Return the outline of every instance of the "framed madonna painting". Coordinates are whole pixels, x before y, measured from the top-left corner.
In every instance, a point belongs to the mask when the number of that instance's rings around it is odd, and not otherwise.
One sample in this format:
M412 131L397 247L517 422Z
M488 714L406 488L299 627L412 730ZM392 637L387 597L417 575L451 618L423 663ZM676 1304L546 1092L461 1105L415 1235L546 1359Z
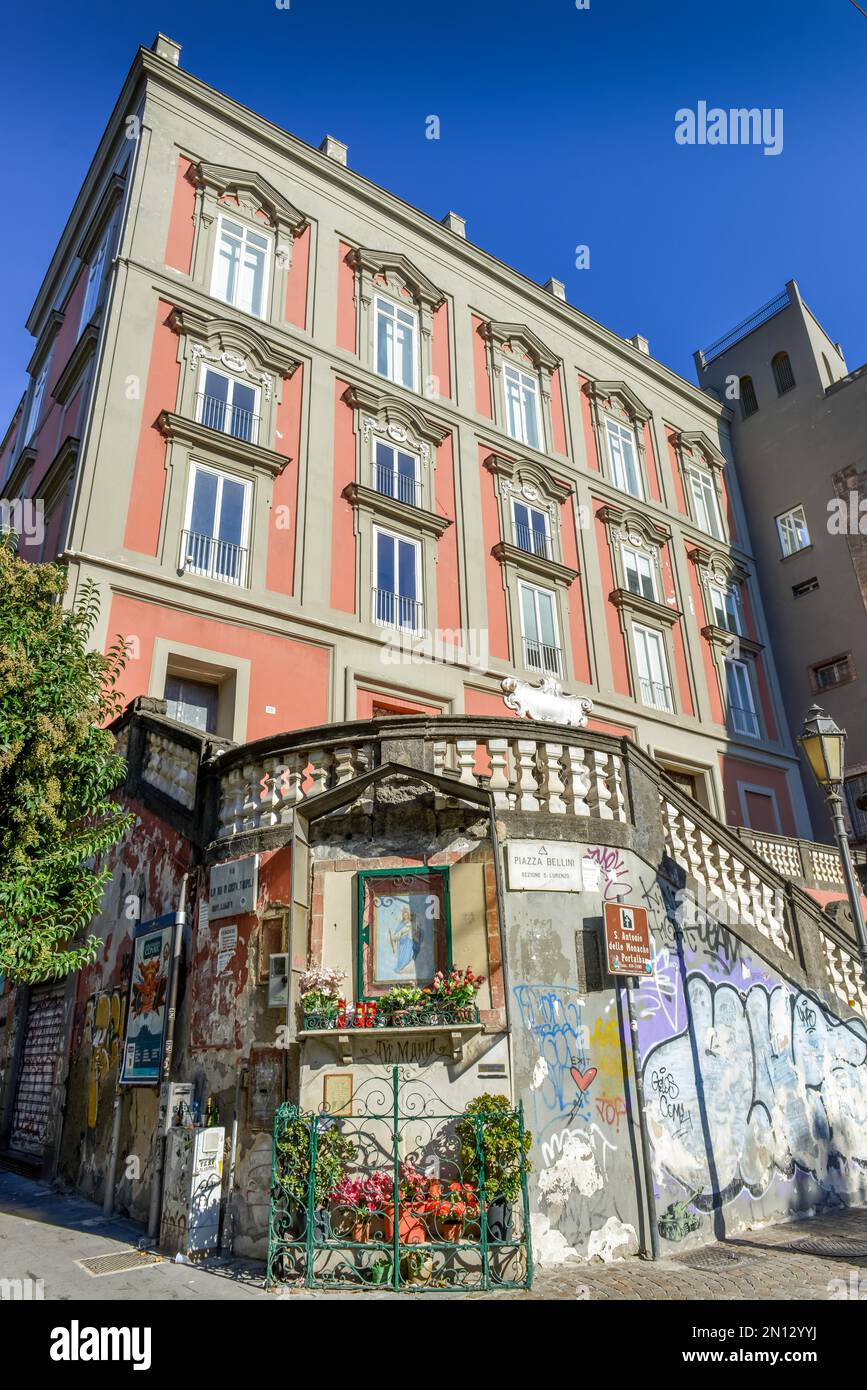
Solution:
M373 1000L396 986L405 985L424 987L431 984L437 972L451 968L451 938L448 875L448 868L419 868L399 871L389 870L362 871L358 877L358 980L361 997Z

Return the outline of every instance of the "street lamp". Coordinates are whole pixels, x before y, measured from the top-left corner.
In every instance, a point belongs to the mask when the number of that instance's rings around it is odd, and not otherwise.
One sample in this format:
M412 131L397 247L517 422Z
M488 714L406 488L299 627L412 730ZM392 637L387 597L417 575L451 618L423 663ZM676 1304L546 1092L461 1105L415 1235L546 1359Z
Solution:
M843 752L846 733L815 703L807 714L802 732L798 740L817 781L825 795L843 868L845 882L866 984L867 980L867 932L861 907L860 887L854 874L845 827L841 792L844 761Z

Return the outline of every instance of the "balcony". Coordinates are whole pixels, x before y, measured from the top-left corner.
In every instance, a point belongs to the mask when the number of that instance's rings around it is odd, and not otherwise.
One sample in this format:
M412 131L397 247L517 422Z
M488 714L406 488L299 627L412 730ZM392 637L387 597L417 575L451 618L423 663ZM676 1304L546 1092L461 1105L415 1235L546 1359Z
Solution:
M207 427L230 435L237 439L250 443L258 442L259 416L249 411L233 405L220 398L202 393L198 393L196 398L197 404L197 418L200 423Z
M545 532L533 529L521 523L515 522L515 535L517 547L522 551L548 560L552 559L550 540Z
M181 570L236 586L245 584L247 556L246 548L212 536L184 530L182 539Z
M397 594L389 590L373 588L373 622L379 626L414 632L419 632L422 628L422 604L417 600Z
M562 676L562 652L559 647L539 642L528 638L524 638L524 652L525 664L528 668L541 673Z
M755 738L759 736L759 727L757 715L753 710L743 707L729 704L729 718L732 729L735 733Z
M669 685L641 677L639 678L641 701L645 706L672 713L673 707L672 692Z
M418 508L422 507L422 491L420 483L414 478L395 473L393 469L381 464L373 464L373 488L379 494Z

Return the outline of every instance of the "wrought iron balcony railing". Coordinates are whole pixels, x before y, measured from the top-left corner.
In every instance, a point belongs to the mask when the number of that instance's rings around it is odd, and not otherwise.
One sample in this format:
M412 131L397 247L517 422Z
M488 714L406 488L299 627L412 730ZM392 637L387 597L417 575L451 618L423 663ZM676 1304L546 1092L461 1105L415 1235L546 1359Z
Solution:
M671 687L666 684L649 680L644 678L640 678L641 697L642 701L646 706L670 712L673 708Z
M515 529L516 543L518 548L528 553L547 559L551 559L551 549L549 539L546 533L529 527L521 523L515 523Z
M736 733L754 737L758 737L759 733L758 719L756 713L750 709L730 704L729 712L732 728Z
M537 671L558 676L562 675L562 653L560 648L530 639L525 637L524 642L525 662L528 667Z
M182 541L181 568L188 572L216 579L225 583L240 586L245 583L247 550L243 547L211 536L184 530Z
M379 493L416 507L422 507L422 488L416 479L396 473L390 467L380 464L373 464L373 487Z
M230 434L238 439L253 443L258 443L259 416L219 398L200 392L197 396L198 421L207 427Z
M420 602L388 590L373 588L373 622L380 626L395 628L416 632L421 631L422 621L422 606Z
M409 1006L399 1009L378 1009L372 1022L363 1021L363 1016L356 1010L347 1010L344 1020L340 1021L336 1001L333 1009L304 1012L303 1018L303 1031L340 1030L376 1030L386 1028L397 1028L454 1026L479 1023L479 1010L473 1003L463 1006L446 1005L431 1001L422 1006Z

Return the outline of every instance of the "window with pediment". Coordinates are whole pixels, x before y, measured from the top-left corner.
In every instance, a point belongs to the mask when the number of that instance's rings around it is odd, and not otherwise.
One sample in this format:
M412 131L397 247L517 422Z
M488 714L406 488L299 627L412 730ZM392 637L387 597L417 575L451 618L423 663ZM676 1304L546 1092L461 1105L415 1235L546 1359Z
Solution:
M700 579L705 619L702 634L710 645L716 669L720 692L730 732L749 737L760 737L760 724L755 663L763 649L762 645L747 636L744 614L743 590L748 578L747 571L727 552L698 548L690 554Z
M723 455L703 432L676 432L673 437L690 518L696 527L714 540L723 541L728 540L722 500L722 479L725 462Z
M282 323L286 289L286 274L291 265L294 239L308 226L307 219L287 198L257 172L204 162L195 165L191 175L197 191L196 230L193 254L193 278L210 295L239 313L268 322Z
M493 419L498 426L518 444L543 453L551 449L553 436L551 412L551 378L558 365L558 359L526 325L496 321L484 324L483 331L488 353L488 367L492 388Z
M433 316L445 296L404 253L357 248L349 254L349 262L355 271L356 283L358 354L363 364L383 379L410 391L430 397L437 396L432 367L432 342Z
M640 500L647 496L647 480L643 425L650 419L650 412L626 383L621 381L587 381L584 389L591 403L591 414L602 471L610 484L619 491Z

